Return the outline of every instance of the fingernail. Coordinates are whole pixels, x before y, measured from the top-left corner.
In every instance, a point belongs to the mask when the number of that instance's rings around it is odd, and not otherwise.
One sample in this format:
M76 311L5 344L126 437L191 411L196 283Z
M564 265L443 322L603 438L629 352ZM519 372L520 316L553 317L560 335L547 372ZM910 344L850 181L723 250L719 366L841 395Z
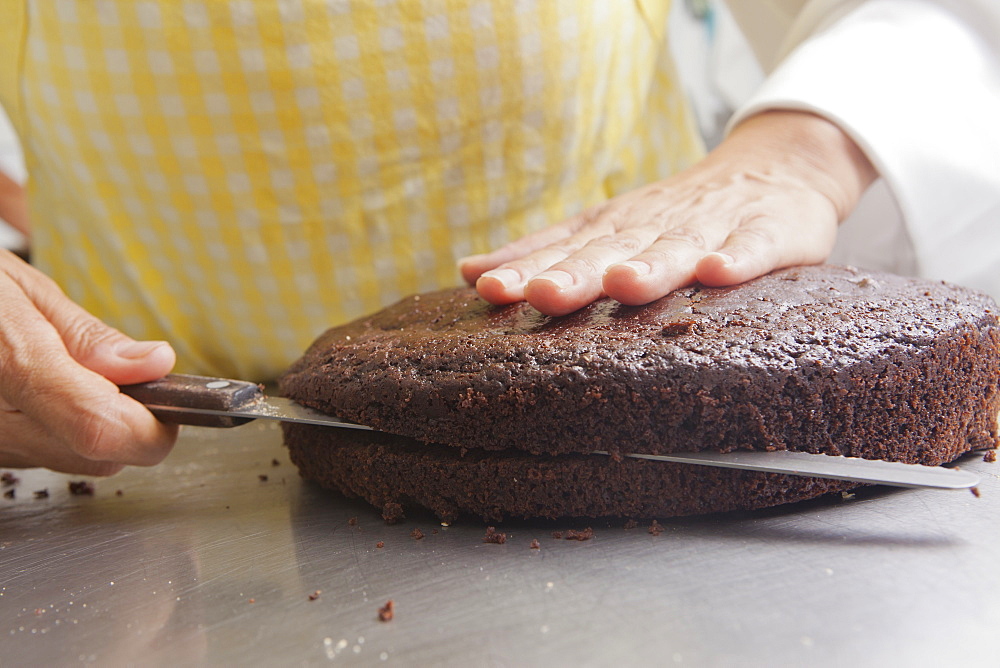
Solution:
M712 253L720 258L721 258L723 265L729 265L734 263L735 259L731 255L719 252Z
M474 254L472 255L465 256L457 259L456 264L460 266L465 264L482 256L479 254Z
M154 351L169 344L165 341L125 341L115 346L114 352L117 356L128 359L139 359L148 356Z
M651 272L651 268L649 264L645 262L629 260L612 266L623 266L632 269L637 276L641 276L649 274Z
M561 290L571 286L576 282L573 276L563 271L555 270L541 273L532 278L531 281L545 280L554 284L557 288Z
M511 287L519 284L521 280L520 276L516 271L508 269L496 269L482 273L481 278L491 278L497 281L505 287Z

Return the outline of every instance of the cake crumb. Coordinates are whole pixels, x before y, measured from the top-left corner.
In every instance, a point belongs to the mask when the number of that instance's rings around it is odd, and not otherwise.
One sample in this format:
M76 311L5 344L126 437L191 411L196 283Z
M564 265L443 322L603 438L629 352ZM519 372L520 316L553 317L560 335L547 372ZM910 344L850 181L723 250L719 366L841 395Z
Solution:
M980 498L981 495L979 490L978 487L974 486L970 488L970 492L977 498Z
M118 488L115 492L115 496L118 497L122 497L123 495L123 490L119 489Z
M633 519L628 519L624 526L625 531L626 530L630 530L636 528L638 525L637 521Z
M507 541L507 533L497 532L495 528L496 527L488 526L483 541L484 543L503 544Z
M308 595L308 599L309 601L313 601L317 600L320 596L321 594L321 590L317 589L312 593Z
M855 493L845 491L841 491L841 496L843 500L850 500L855 498Z
M17 484L21 481L17 476L10 472L3 472L0 476L0 485L5 486L3 487L12 486Z
M555 531L551 534L554 539L559 540L563 538L563 533L559 531Z
M386 602L386 604L378 609L378 617L380 621L385 622L392 620L394 617L394 601L391 599Z
M347 522L348 526L357 526L358 522L358 518L356 517L350 517Z
M280 466L280 462L278 459L274 458L271 461L271 465L272 467L276 467Z
M696 324L694 321L688 320L683 321L679 321L666 324L661 331L661 335L668 338L683 335L689 333L695 328Z
M267 482L269 478L268 479L268 475L264 474L260 474L259 473L258 478L260 482Z
M69 481L68 486L70 494L77 496L93 496L95 489L93 484L87 481Z
M416 528L411 531L410 536L415 540L420 540L424 538L424 535L420 528Z
M983 458L983 462L993 463L997 461L997 453L995 449L993 450L988 450L985 454Z
M540 549L540 544L538 540L537 539L533 539L530 544L530 549Z
M47 488L43 489L34 491L34 497L37 499L43 499L49 497L49 493Z
M256 602L255 599L256 598L250 598L249 600L248 598L248 603L253 604Z
M404 517L402 506L399 503L389 502L384 504L382 512L382 516L386 524L394 524Z
M663 533L664 529L655 519L651 521L653 522L648 529L648 533L652 535L657 536Z
M567 540L572 540L583 541L591 539L594 535L594 531L590 526L585 529L580 531L572 530L572 529L567 532L565 538Z
M4 491L4 498L9 499L14 499L15 497L15 491L14 489L11 489Z
M384 542L382 541L378 541L376 544L376 548L380 549L384 548Z

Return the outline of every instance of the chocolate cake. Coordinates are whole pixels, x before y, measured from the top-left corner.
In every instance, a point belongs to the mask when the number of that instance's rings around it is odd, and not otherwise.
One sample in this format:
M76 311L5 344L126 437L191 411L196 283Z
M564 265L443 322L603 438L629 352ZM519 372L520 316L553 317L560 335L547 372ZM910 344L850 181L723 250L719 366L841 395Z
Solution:
M931 464L947 462L972 449L996 447L1000 395L1000 330L995 303L985 295L957 286L832 266L789 268L732 288L687 287L646 306L624 306L606 298L563 318L546 317L524 303L495 307L481 300L472 289L461 288L410 297L374 315L325 332L281 380L282 393L302 403L387 433L371 434L298 425L284 427L292 458L305 477L376 504L420 504L448 519L467 512L495 521L504 517L610 516L658 517L775 505L849 488L849 483L594 456L592 451L662 453L699 450L784 449Z

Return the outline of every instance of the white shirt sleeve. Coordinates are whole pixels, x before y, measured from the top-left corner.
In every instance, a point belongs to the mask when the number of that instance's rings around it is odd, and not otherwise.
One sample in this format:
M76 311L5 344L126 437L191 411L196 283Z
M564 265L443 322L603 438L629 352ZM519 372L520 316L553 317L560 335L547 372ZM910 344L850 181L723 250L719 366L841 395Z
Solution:
M730 123L730 127L754 113L773 108L808 110L836 122L866 153L884 181L865 197L865 204L844 225L835 259L869 266L945 279L984 290L1000 299L1000 46L1000 0L870 0L866 2L834 2L827 0L805 6L789 35L793 48ZM880 214L864 215L880 191L891 193L891 203L877 202ZM894 215L903 223L893 230Z

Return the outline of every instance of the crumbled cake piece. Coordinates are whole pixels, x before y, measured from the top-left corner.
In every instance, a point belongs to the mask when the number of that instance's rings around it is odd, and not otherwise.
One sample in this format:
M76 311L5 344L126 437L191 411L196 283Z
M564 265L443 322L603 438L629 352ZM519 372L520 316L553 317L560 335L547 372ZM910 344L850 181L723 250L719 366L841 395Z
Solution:
M318 599L322 593L321 590L317 589L312 593L308 595L308 600L310 601L314 601Z
M383 505L382 516L386 524L394 524L396 523L405 517L402 507L400 504L392 502L388 502Z
M573 530L569 530L564 538L567 540L572 540L583 541L591 539L594 534L593 528L588 527L580 531Z
M93 484L87 481L70 481L68 484L68 489L71 495L80 496L93 496L95 492L95 489Z
M415 528L411 531L410 536L415 540L420 540L424 538L423 532L419 528Z
M655 518L648 529L648 533L655 536L658 536L663 533L664 529L658 522Z
M391 621L394 617L394 607L395 609L394 601L391 599L386 602L386 604L378 609L378 619L383 622Z
M993 463L997 461L997 453L996 449L992 449L987 451L984 455L983 460L989 463Z
M17 484L21 481L17 476L10 472L6 472L0 473L0 486L5 486L3 487L12 486Z
M503 544L507 541L507 537L506 533L496 531L495 527L488 526L483 541L484 543Z
M529 546L531 550L532 549L540 549L540 544L538 540L533 538Z

